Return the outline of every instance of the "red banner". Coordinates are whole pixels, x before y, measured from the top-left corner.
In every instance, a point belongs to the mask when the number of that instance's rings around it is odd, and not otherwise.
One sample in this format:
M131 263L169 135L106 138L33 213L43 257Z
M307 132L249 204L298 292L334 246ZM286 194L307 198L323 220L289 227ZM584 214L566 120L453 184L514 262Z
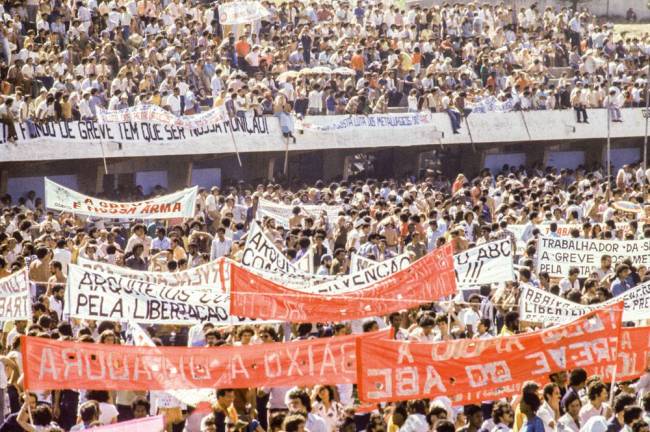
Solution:
M231 314L253 318L300 322L319 322L349 320L382 315L434 301L457 292L453 262L452 246L448 244L430 253L410 266L377 282L370 287L360 290L337 295L312 294L293 290L279 285L254 274L238 265L231 265Z
M197 348L177 347L142 347L134 346L122 347L111 345L53 341L49 339L23 336L21 342L23 357L24 387L33 390L67 389L71 388L117 390L171 390L201 388L242 388L262 386L307 386L319 384L356 383L356 363L355 342L357 338L386 338L390 336L390 329L366 334L281 343Z
M511 392L526 380L545 381L550 373L581 367L588 368L593 365L612 366L616 360L617 340L620 334L623 301L613 307L597 310L567 324L531 333L514 336L485 339L462 339L437 343L420 343L389 340L357 340L358 391L360 399L365 402L391 401L430 398L447 395L456 403L489 400Z
M629 327L622 330L619 348L619 359L617 367L616 376L617 381L634 379L644 374L646 370L650 365L650 327ZM593 372L605 377L610 378L606 373L595 370Z

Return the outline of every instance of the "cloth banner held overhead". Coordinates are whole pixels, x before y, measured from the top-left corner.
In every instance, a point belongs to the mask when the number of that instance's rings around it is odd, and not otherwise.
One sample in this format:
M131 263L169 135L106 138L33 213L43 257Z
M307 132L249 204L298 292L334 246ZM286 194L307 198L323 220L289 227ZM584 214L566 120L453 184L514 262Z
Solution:
M512 246L510 239L504 239L483 244L454 255L454 261L458 285L459 287L466 286L472 286L488 284L513 280L513 272L514 274Z
M147 282L155 285L171 287L186 286L208 286L216 292L223 293L227 293L230 286L230 262L224 258L220 258L216 260L202 265L177 272L153 272L134 270L127 267L122 267L78 257L77 264L83 268L93 270L110 275L118 276Z
M537 322L545 324L555 324L568 322L596 309L609 306L621 301L625 302L623 321L635 321L650 319L650 282L646 282L635 287L614 298L600 304L588 305L578 304L549 292L539 289L528 284L524 284L521 289L519 304L519 313L521 321Z
M454 261L456 273L457 287L473 286L513 280L513 273L512 248L509 238L484 244L454 255ZM352 254L350 268L353 273L377 264L377 262L356 254ZM405 259L403 268L409 265L408 255L404 254Z
M599 240L572 238L539 237L538 241L537 256L537 272L547 271L550 276L563 277L567 276L570 268L575 267L580 270L580 277L587 277L600 266L600 260L603 255L610 255L613 265L627 258L631 259L633 265L650 265L650 239L622 241L610 240Z
M177 116L157 105L143 104L119 110L109 110L97 107L97 123L143 122L148 122L187 128L190 129L198 129L208 127L212 125L225 122L229 120L228 112L224 105L212 108L210 110L192 115L184 116Z
M29 286L28 271L25 267L24 269L1 279L0 280L0 321L21 320L30 320L32 315L31 299Z
M366 288L347 293L330 295L304 293L284 287L257 275L240 265L233 264L231 271L231 313L261 319L281 320L295 322L319 322L349 320L381 315L430 302L456 293L456 286L451 243L430 253L405 269L386 277L380 279Z
M522 237L526 229L526 225L520 224L508 224L507 230L511 231L515 236L517 247L520 253L525 250L526 244L523 240ZM578 224L558 223L556 232L557 236L564 237L569 237L572 231L576 229L581 233L584 233L582 224ZM616 230L620 232L623 236L630 232L632 227L627 223L619 222L615 224ZM545 222L534 227L540 230L541 236L549 236L551 232L550 227L550 223ZM595 223L594 226L597 225L604 229L607 224L601 223ZM588 238L584 234L583 237Z
M299 214L312 217L316 220L320 220L324 213L327 217L328 221L332 223L336 221L340 212L344 209L339 205L320 205L306 204L290 205L272 202L261 198L259 202L256 216L259 221L264 217L268 217L275 220L279 224L285 227L289 228L289 220L293 215L293 209L298 206L301 210Z
M382 262L371 261L371 265L358 272L340 277L309 274L298 268L288 260L271 240L261 230L258 224L254 223L251 227L243 253L241 263L255 274L279 285L298 291L308 293L339 294L356 291L365 288L381 279L407 267L410 263L408 253Z
M60 185L45 178L45 207L51 209L76 214L102 218L135 219L156 219L191 218L194 214L198 187L189 188L170 194L138 202L114 202L85 195Z
M235 1L230 3L223 3L219 5L219 21L221 25L234 25L251 23L266 17L271 13L260 3L256 1Z
M229 324L233 323L229 313L229 296L211 287L191 286L181 286L173 287L153 284L143 281L84 268L71 264L69 267L66 291L67 299L64 306L64 314L74 318L117 321L131 321L139 323L162 324L194 324L207 321L220 324Z
M165 432L165 427L164 416L158 415L159 416L147 417L127 421L86 429L90 432L139 432L143 431L152 432Z
M407 267L411 264L410 257L410 253L405 253L397 256L393 258L386 259L383 261L377 261L367 258L356 253L352 253L350 259L350 273L353 274L362 272L383 262L387 262L393 260L396 262L397 271L401 270Z
M439 396L449 396L464 402L499 399L500 395L494 395L498 390L509 391L508 387L515 386L526 380L545 379L551 373L596 365L600 367L613 366L617 359L617 339L620 335L623 305L621 301L611 308L594 311L568 324L531 333L513 336L484 339L462 339L433 343L420 343L391 340L361 340L357 342L357 357L364 360L357 363L358 388L360 400L375 403L389 401L431 398Z
M31 390L42 390L71 388L111 390L170 390L202 388L227 388L312 386L319 384L340 384L356 382L355 342L357 338L390 338L390 330L357 335L323 338L280 343L268 343L251 345L192 348L184 347L131 347L127 350L116 350L114 346L108 345L58 341L24 336L21 341L24 370L24 385Z

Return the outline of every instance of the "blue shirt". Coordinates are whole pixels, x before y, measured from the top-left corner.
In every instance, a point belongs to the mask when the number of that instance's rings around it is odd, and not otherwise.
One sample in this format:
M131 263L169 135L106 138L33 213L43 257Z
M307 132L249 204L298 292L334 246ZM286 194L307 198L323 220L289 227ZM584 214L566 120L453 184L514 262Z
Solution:
M522 432L545 432L545 430L543 422L539 417L536 416L531 419L527 420L522 427L523 428L519 431Z
M613 296L615 297L625 292L631 288L632 287L628 280L627 279L622 281L619 279L615 279L617 280L613 282L611 287Z

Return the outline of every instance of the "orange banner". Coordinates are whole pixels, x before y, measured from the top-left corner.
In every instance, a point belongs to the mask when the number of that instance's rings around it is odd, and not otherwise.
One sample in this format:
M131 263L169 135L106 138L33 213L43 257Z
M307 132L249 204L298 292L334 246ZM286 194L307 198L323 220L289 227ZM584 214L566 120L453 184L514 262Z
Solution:
M450 397L454 403L490 400L501 397L502 393L510 393L526 380L545 381L550 373L581 367L587 368L595 364L602 366L612 366L616 360L617 340L620 334L623 301L612 307L595 311L567 324L531 333L514 336L485 339L462 339L437 343L421 343L390 340L357 340L358 391L360 399L365 402L375 402L430 398L445 395Z
M457 292L453 261L452 246L449 244L435 250L405 269L379 280L370 287L338 295L311 294L293 290L279 285L254 274L239 265L231 266L231 314L253 318L299 322L320 322L349 320L382 315L434 301Z
M71 388L117 390L171 390L201 388L244 388L262 386L307 386L321 384L356 383L355 342L357 338L390 338L390 329L366 334L281 343L196 348L178 347L118 347L111 345L53 341L49 339L23 336L21 342L23 357L24 387L33 390L67 389Z

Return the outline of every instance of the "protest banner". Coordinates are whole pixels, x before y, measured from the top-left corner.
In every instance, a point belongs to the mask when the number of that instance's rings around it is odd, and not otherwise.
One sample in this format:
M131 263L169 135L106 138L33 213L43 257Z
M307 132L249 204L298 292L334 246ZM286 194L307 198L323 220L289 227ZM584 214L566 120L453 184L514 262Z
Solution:
M316 275L307 273L291 263L272 241L262 231L258 224L253 223L251 227L243 253L241 263L255 274L284 287L306 293L340 294L359 290L410 265L410 260L407 253L382 262L367 260L371 264L362 270L344 276Z
M410 266L393 274L378 280L365 288L342 294L326 295L322 293L304 293L284 287L257 275L240 265L233 264L231 271L231 314L262 319L270 319L297 322L341 321L380 315L434 301L444 296L456 293L456 288L451 243L433 251Z
M642 327L624 327L621 332L618 354L619 359L616 374L616 380L632 380L646 373L650 365L650 327L644 326ZM589 371L611 380L611 376L606 373L610 370L591 370Z
M227 293L230 286L229 279L230 264L224 257L199 266L176 272L153 272L134 270L127 267L123 267L101 262L89 260L79 256L76 263L83 268L90 269L110 275L120 276L143 281L156 285L162 285L170 287L187 286L208 286L216 292Z
M350 259L350 274L361 272L378 264L381 261L376 261L362 256L356 253L352 253ZM411 263L411 258L409 253L405 253L393 258L400 258L396 262L398 263L396 267L400 270L408 267Z
M573 238L540 237L538 241L537 256L537 272L547 271L550 276L563 277L567 276L570 268L575 267L580 270L580 277L587 277L600 266L600 260L603 255L611 256L613 265L625 259L630 258L633 265L650 265L650 239L622 241L614 240L600 240Z
M357 358L362 360L357 363L357 382L360 399L365 402L381 402L450 396L454 405L458 399L468 404L472 401L493 400L499 391L510 392L512 388L527 380L544 379L551 373L582 367L587 368L594 365L613 367L617 359L617 343L621 330L622 301L613 307L594 311L568 324L521 335L483 339L462 339L433 343L422 343L392 340L357 340Z
M168 390L204 388L227 388L312 386L318 384L340 384L356 382L355 342L357 338L386 338L391 334L388 330L357 335L341 336L280 343L269 343L249 345L193 348L183 347L130 347L124 350L118 350L112 345L65 342L48 339L24 336L21 341L24 369L24 386L32 390L51 390L69 388L112 390Z
M131 420L97 427L93 427L85 430L93 432L139 432L143 431L152 432L164 432L165 428L164 415L158 415Z
M310 118L302 123L305 130L314 129L327 132L333 132L345 129L371 129L379 127L404 128L416 128L429 125L433 123L433 115L429 112L424 111L416 113L402 113L399 115L392 115L388 114L371 116L359 115L353 115L325 124L313 124L314 119Z
M586 238L582 224L578 224L558 223L555 234L560 237L570 237L573 230L578 230L582 236ZM525 250L526 244L522 238L526 225L520 224L509 224L506 229L510 231L516 236L517 248L521 254ZM541 236L548 236L551 234L550 223L545 222L535 226L540 232ZM623 236L632 230L628 223L619 222L615 224L616 230L620 232ZM602 228L606 227L604 223L596 223L592 225L598 225Z
M272 240L265 235L258 223L253 222L250 227L242 255L241 263L247 267L268 272L276 272L285 275L292 275L301 276L304 278L315 278L315 275L309 273L292 264L289 260L275 244Z
M192 129L198 129L210 126L219 123L223 123L229 120L228 112L224 105L214 107L209 110L192 115L177 116L157 105L141 104L136 106L130 107L120 110L110 110L99 107L97 109L97 123L148 122Z
M645 282L603 303L590 305L579 304L556 295L550 292L539 289L529 284L524 284L521 288L519 303L519 313L521 321L550 324L566 323L595 309L606 307L623 300L625 305L623 315L623 321L636 321L650 319L650 282Z
M189 406L195 407L202 402L208 402L213 403L217 401L215 389L211 388L195 389L184 389L168 390L169 395L183 403ZM147 333L142 328L138 323L129 323L129 327L134 345L136 346L155 347L156 345Z
M25 267L24 269L1 279L0 280L0 321L21 320L30 320L32 315L31 299L29 286L28 271Z
M337 220L339 213L344 209L339 205L312 205L306 204L292 205L277 203L260 198L256 215L258 220L267 217L275 220L279 224L287 228L289 227L289 221L293 214L293 209L297 206L300 210L300 215L305 216L309 216L317 220L321 219L325 214L328 221L333 222Z
M454 260L458 286L472 286L488 284L513 280L513 263L512 244L508 238L483 244L455 255Z
M90 197L60 185L45 178L45 204L46 208L82 215L103 218L132 219L155 219L188 218L193 217L194 213L198 187L189 188L170 194L138 202L114 202L102 199Z
M67 121L47 121L32 123L14 123L17 135L15 150L3 155L7 162L30 160L28 149L37 147L41 155L48 155L55 159L71 159L124 157L178 155L187 154L190 148L192 154L227 154L233 152L233 135L239 152L265 152L286 150L286 144L277 116L250 116L234 116L226 122L194 129L147 121L104 123L83 120ZM291 146L291 151L323 150L323 141L327 140L329 149L350 149L362 147L385 147L426 145L441 138L442 134L435 125L440 123L435 121L415 127L401 127L388 125L393 121L371 128L358 128L342 129L335 133L306 128L303 133L297 134L297 142ZM349 116L317 116L310 119L312 124L329 124L335 119L344 119ZM8 126L0 123L0 144L8 142ZM404 114L370 114L368 118L381 117L400 117ZM69 148L75 151L61 152L60 148Z
M252 23L268 16L269 12L260 2L254 1L236 1L228 3L223 3L218 5L219 13L219 23L222 25L235 25Z
M454 262L456 273L457 287L473 286L513 280L513 270L512 249L510 240L504 239L484 244L454 255ZM350 268L352 273L378 263L357 254L352 254ZM410 264L409 257L405 253L400 261L404 268Z
M229 313L229 296L209 286L174 286L156 285L145 281L89 269L70 264L68 270L68 276L66 290L67 300L64 306L64 314L74 318L119 321L133 321L138 323L159 324L192 324L208 321L220 324L229 324L233 321Z

